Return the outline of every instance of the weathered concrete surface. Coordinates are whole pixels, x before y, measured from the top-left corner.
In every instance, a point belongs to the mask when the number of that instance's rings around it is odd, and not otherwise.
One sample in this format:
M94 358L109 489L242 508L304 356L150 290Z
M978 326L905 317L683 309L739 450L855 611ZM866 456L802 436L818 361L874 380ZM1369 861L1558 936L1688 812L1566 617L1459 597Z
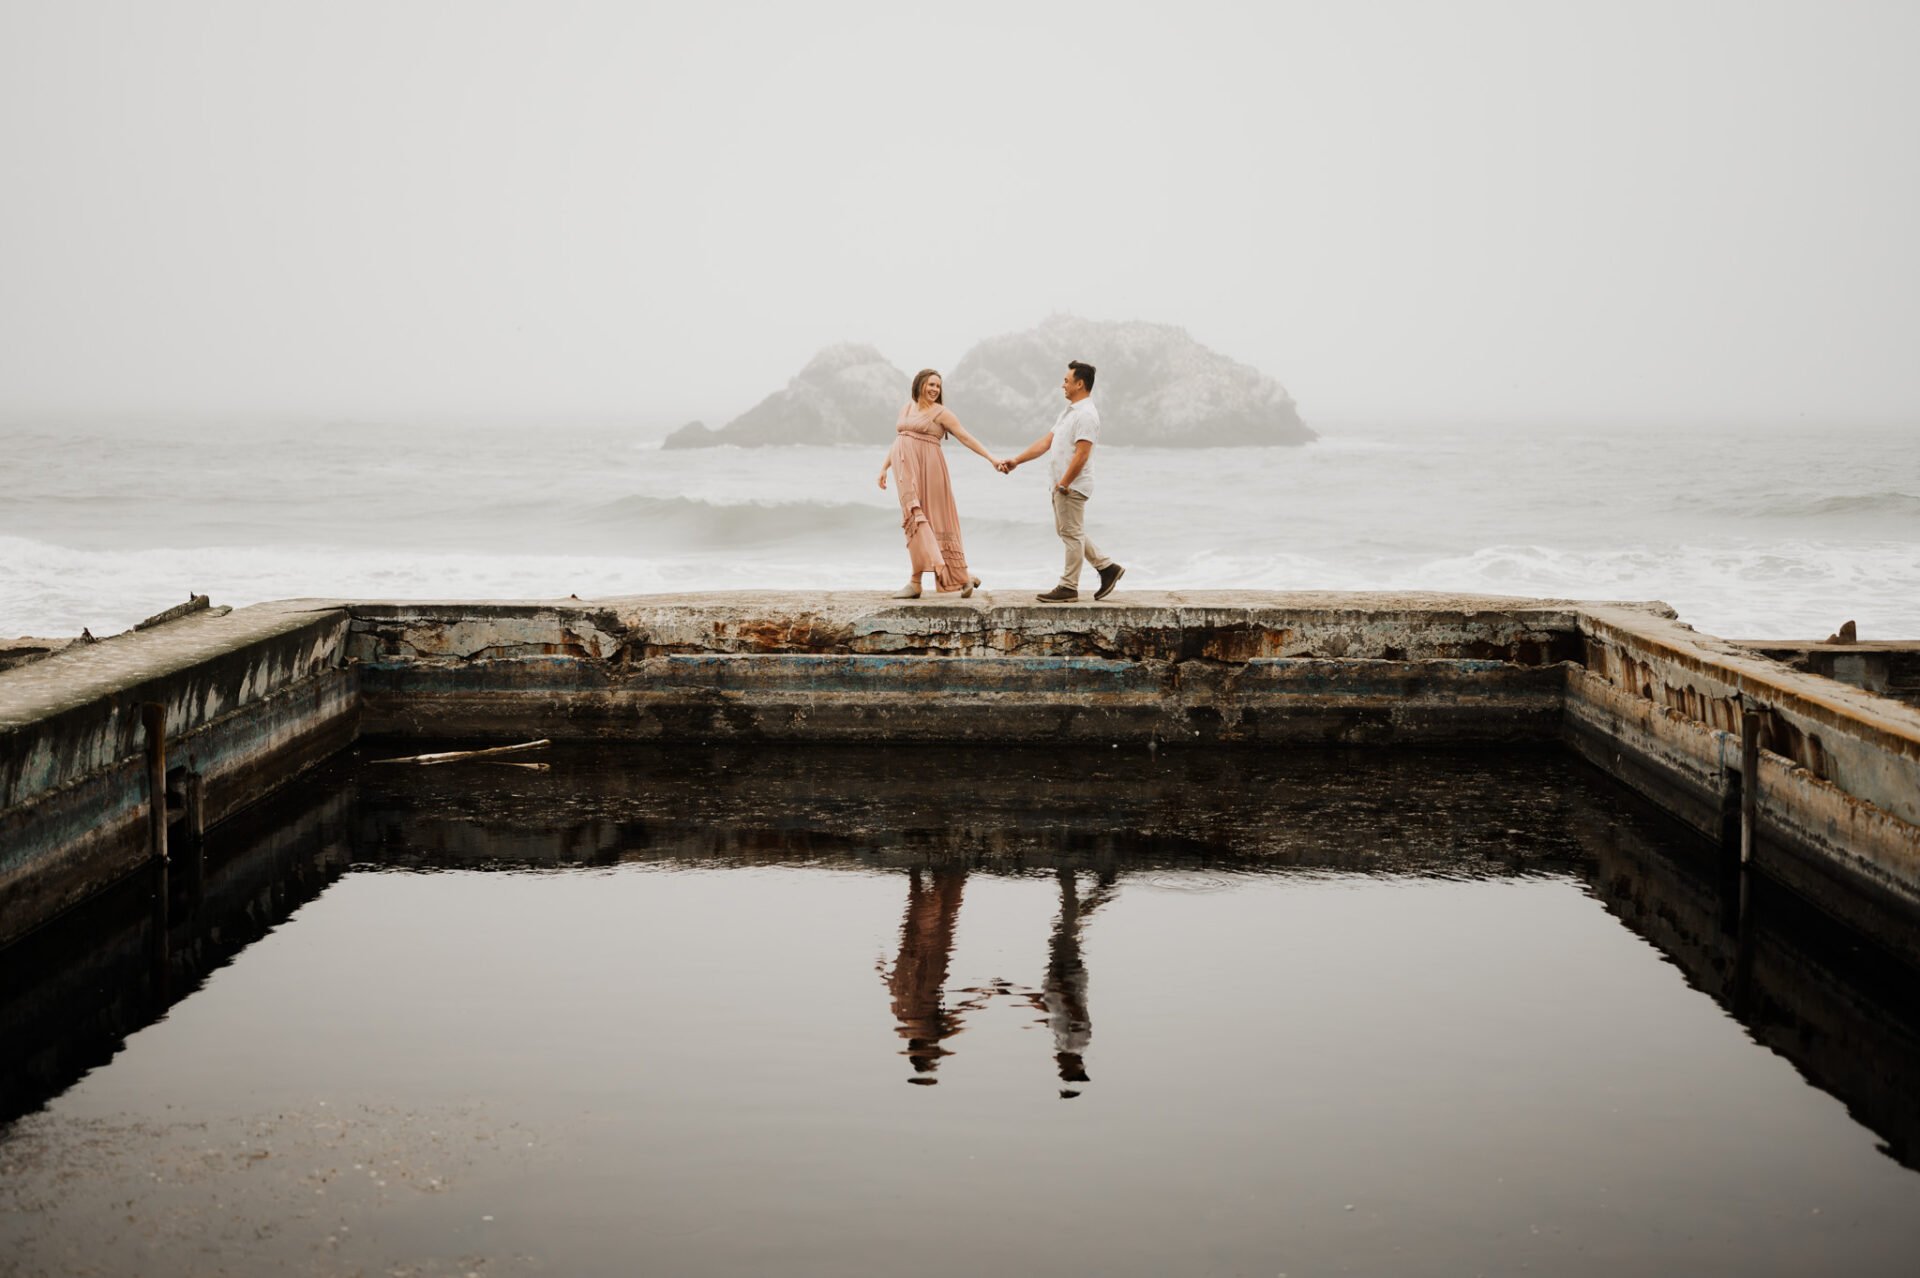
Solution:
M1901 911L1920 909L1920 712L1692 632L1663 607L1433 594L1130 592L1115 602L1048 607L1022 595L895 601L876 594L726 594L490 603L293 601L217 616L205 611L0 674L0 933L73 899L139 858L139 703L165 702L173 762L203 776L213 821L363 732L417 737L786 741L1176 741L1279 744L1570 741L1577 750L1711 836L1726 830L1744 715L1765 725L1758 806L1766 869L1840 909L1837 892L1864 886Z
M1402 740L1497 741L1552 740L1558 733L1563 678L1558 671L1479 661L1335 661L1257 659L1232 665L1128 662L1096 658L895 657L780 654L762 656L689 654L647 659L616 670L539 658L475 667L363 667L366 729L369 733L486 739L543 735L554 739L1012 741L1141 740L1216 742L1282 741L1360 744Z
M1752 715L1760 724L1757 858L1764 870L1846 917L1860 913L1856 889L1892 898L1898 909L1885 938L1920 954L1909 911L1920 907L1920 710L1762 658L1734 644L1640 612L1592 605L1581 611L1580 627L1588 645L1584 663L1570 667L1566 712L1567 737L1575 748L1710 836L1724 831L1738 799L1742 719Z
M1736 646L1801 670L1855 686L1869 692L1920 705L1920 641L1806 642L1735 640Z
M26 665L54 655L77 643L91 642L73 638L44 638L22 637L17 639L0 640L0 672Z
M598 603L353 605L352 655L361 665L367 732L423 736L672 739L1102 740L1289 741L1356 744L1396 740L1545 740L1557 736L1562 679L1553 665L1578 653L1573 611L1563 604L1456 596L1188 594L1130 595L1124 604L1058 606L976 600L899 603L872 594L752 595L658 596Z
M1920 955L1909 914L1920 905L1920 714L1789 667L1681 626L1663 604L1617 605L1432 594L1222 593L1181 592L1054 608L1020 596L902 602L855 594L666 596L557 604L355 606L351 652L362 665L368 730L433 736L678 739L1133 740L1346 744L1417 741L1567 741L1711 837L1723 836L1735 800L1741 714L1764 716L1758 816L1765 867L1843 915L1860 911L1857 888L1896 908L1879 931Z
M1261 657L1493 660L1536 666L1579 657L1574 602L1430 593L1266 592L1130 592L1119 602L1040 605L1027 593L897 602L876 593L795 593L739 592L556 602L353 603L355 660L479 660L560 654L623 665L649 657L689 653L1099 657L1138 661L1245 660Z
M164 706L170 779L195 776L206 823L217 822L352 741L358 725L357 675L343 660L348 618L342 609L272 604L223 615L204 611L148 629L61 652L0 676L0 940L18 934L126 873L147 858L147 791L140 707L149 701Z

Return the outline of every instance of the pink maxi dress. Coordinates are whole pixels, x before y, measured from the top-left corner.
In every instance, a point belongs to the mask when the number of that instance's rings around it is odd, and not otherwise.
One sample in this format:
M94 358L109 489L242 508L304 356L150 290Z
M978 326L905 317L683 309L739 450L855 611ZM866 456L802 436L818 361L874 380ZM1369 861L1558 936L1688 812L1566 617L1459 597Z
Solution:
M890 458L913 573L934 572L939 592L958 591L968 584L970 576L961 536L960 523L942 447L947 430L935 420L941 408L937 404L931 412L922 412L911 402L901 410Z

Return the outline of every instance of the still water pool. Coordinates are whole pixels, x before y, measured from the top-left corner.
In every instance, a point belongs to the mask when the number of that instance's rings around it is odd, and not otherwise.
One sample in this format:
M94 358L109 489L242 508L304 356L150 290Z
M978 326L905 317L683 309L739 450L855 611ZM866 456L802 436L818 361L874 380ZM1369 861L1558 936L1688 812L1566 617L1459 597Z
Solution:
M557 750L547 771L495 765L379 766L374 742L217 834L196 877L182 857L164 888L135 882L0 956L0 1273L191 1274L1322 1274L1910 1273L1920 1234L1920 1041L1910 979L1763 883L1740 893L1702 846L1583 765L1554 753L1345 754L838 748Z

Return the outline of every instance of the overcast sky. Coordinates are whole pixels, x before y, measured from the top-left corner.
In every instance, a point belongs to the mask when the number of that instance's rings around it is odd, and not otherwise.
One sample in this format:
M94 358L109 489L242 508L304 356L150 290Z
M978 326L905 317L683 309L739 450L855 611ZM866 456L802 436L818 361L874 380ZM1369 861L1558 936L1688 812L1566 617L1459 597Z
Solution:
M869 341L902 367L951 366L976 338L1030 326L1052 311L1172 323L1285 382L1310 422L1376 418L1880 420L1920 416L1920 3L1728 1L1439 3L678 3L106 3L0 0L0 417L60 414L429 416L610 414L723 421L781 384L825 343Z

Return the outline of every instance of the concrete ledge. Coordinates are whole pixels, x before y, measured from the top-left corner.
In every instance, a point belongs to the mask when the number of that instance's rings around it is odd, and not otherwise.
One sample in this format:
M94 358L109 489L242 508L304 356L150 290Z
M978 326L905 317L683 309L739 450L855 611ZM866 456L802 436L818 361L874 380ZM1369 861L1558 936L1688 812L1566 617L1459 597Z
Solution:
M0 677L0 810L26 802L78 776L141 754L139 705L149 701L164 704L169 738L187 733L280 687L342 664L348 617L342 608L313 609L295 604L267 604L218 616L201 613L162 626L67 650Z
M1091 657L1138 661L1242 661L1269 656L1401 660L1468 659L1543 665L1580 657L1572 602L1431 593L1227 592L1128 593L1123 602L1039 605L1029 595L901 602L871 593L776 594L743 592L558 602L351 604L354 621L350 654L355 660L420 662L559 656L622 665L664 655L741 653Z
M745 594L491 602L288 601L218 616L204 611L0 673L0 937L16 934L138 862L144 794L139 704L164 704L173 765L196 775L207 819L220 820L360 734L475 739L1079 742L1138 740L1267 745L1562 741L1712 838L1725 833L1743 718L1764 727L1759 809L1770 871L1828 901L1834 885L1857 887L1900 910L1920 910L1920 711L1786 666L1679 624L1666 607L1450 594L1129 593L1117 602L1046 607L1025 595L898 601L872 594Z
M1861 642L1733 640L1736 646L1800 670L1920 706L1920 641L1867 641Z
M344 610L274 604L217 616L205 612L61 653L0 676L0 940L15 936L113 881L149 858L145 825L149 803L140 707L149 701L164 707L170 776L194 777L205 821L214 822L257 800L354 739L359 706L357 673L343 666L348 617Z
M536 733L556 737L974 740L1113 739L1370 742L1399 738L1503 741L1548 739L1557 731L1559 680L1542 672L1580 652L1574 610L1563 602L1432 594L1187 593L1130 594L1124 603L1048 605L977 598L903 602L869 594L660 596L590 602L354 604L350 655L363 666L369 732L491 738Z
M1576 750L1712 839L1737 837L1743 719L1759 721L1754 866L1911 962L1920 961L1920 710L1777 663L1673 622L1596 606L1580 615L1588 650L1585 666L1570 668L1565 713L1567 739Z
M1763 714L1765 748L1910 825L1920 824L1920 710L1789 667L1669 620L1604 605L1583 608L1579 626L1588 643L1583 666L1608 685L1674 711L1680 720L1723 732L1738 733L1743 714ZM1721 745L1714 743L1714 770L1725 769ZM1686 747L1699 769L1708 767L1695 748Z
M1563 676L1557 670L1479 661L1257 659L1238 664L1130 662L1095 658L923 657L709 654L649 658L619 670L554 659L489 660L452 667L386 663L363 666L364 730L372 734L500 739L538 735L556 739L1018 741L1156 739L1160 741L1374 743L1396 740L1515 742L1553 740L1558 734Z
M1830 880L1914 906L1920 894L1920 713L1802 672L1679 625L1667 607L1433 594L1179 593L1127 595L1118 603L1042 606L1023 596L902 602L864 594L695 595L555 603L354 605L350 652L362 665L367 730L411 735L702 740L1155 740L1236 743L1504 742L1561 739L1715 840L1726 832L1742 715L1764 715L1770 755L1762 764L1759 815L1777 872L1832 901Z

